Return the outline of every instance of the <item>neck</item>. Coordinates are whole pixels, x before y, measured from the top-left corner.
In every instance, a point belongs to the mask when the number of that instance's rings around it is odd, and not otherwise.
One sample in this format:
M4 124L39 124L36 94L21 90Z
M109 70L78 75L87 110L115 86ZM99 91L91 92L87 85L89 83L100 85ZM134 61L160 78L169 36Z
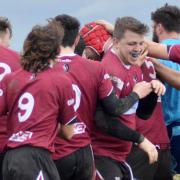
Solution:
M114 47L113 46L113 50L117 57L118 57L119 61L121 61L123 64L128 65L129 65L124 59L124 58L119 52L118 54L118 50Z
M170 32L162 34L159 38L160 41L162 41L166 39L179 39L179 33L175 32Z
M71 54L74 53L74 48L72 47L67 46L69 47L65 47L61 46L60 49L61 49L60 54L61 55Z

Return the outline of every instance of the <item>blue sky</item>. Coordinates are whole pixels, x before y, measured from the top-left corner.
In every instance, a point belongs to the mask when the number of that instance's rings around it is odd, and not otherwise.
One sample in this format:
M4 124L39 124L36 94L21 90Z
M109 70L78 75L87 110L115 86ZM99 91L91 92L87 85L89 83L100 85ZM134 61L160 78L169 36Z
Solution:
M82 26L85 23L92 21L96 19L105 19L113 23L117 17L128 16L133 16L137 18L146 24L151 25L150 14L151 12L165 4L167 2L170 4L180 6L180 0L5 0L1 2L0 8L1 16L5 16L9 18L13 26L13 37L11 47L15 50L20 51L22 48L23 42L26 36L33 26L37 24L44 24L48 18L53 17L59 14L69 14L76 17L80 20Z

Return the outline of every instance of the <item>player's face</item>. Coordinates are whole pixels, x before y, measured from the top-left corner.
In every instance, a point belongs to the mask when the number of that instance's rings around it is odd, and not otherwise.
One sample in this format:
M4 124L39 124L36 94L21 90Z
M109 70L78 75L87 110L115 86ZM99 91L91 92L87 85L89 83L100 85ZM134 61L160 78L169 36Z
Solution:
M6 47L9 47L10 45L11 35L9 29L6 30L6 33L3 34L1 38L1 44Z
M144 35L140 35L131 31L127 30L124 34L124 37L121 39L117 41L116 46L117 52L119 56L124 63L128 65L135 64L142 52L144 51L145 47L144 39Z

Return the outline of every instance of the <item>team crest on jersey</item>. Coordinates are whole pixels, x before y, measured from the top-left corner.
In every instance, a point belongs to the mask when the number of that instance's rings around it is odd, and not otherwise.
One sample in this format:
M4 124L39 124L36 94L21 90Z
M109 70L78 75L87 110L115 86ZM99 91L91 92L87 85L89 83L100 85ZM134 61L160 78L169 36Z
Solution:
M69 71L69 65L68 64L64 64L63 66L63 70L66 72Z
M116 87L120 90L122 90L124 85L124 82L119 78L115 76L110 75L110 77L112 81L115 86Z
M85 133L86 125L82 122L77 122L79 123L74 123L74 134L73 132L74 135L79 134Z
M23 142L30 139L32 137L33 133L29 131L19 131L19 132L12 134L12 135L9 139L10 141L19 142Z
M138 81L138 76L136 75L134 75L133 80L136 84Z

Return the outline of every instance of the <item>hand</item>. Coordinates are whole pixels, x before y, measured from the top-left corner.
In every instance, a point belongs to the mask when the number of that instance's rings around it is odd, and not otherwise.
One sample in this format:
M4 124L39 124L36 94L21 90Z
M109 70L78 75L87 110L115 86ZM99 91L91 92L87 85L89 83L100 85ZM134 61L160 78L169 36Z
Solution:
M98 20L94 21L94 22L105 27L105 28L111 35L113 33L114 29L114 25L105 20Z
M166 91L166 89L164 85L163 86L163 82L162 84L159 80L152 80L151 83L152 88L155 93L159 96L164 95Z
M140 68L142 65L145 61L148 53L148 48L146 44L144 48L144 49L140 56L139 55L138 59L135 64L139 66Z
M138 93L139 98L141 99L145 97L151 92L152 92L152 88L151 83L150 83L143 81L141 82L140 82L136 84L135 85L133 88L133 93L134 91L137 95Z
M74 133L74 124L69 124L71 125L61 125L60 129L58 129L59 131L59 135L64 138L64 139L69 140L73 137Z
M146 152L149 158L149 164L151 164L157 161L158 159L158 152L155 146L156 145L154 145L146 138L145 137L143 142L139 144L139 148L143 150L145 152Z

